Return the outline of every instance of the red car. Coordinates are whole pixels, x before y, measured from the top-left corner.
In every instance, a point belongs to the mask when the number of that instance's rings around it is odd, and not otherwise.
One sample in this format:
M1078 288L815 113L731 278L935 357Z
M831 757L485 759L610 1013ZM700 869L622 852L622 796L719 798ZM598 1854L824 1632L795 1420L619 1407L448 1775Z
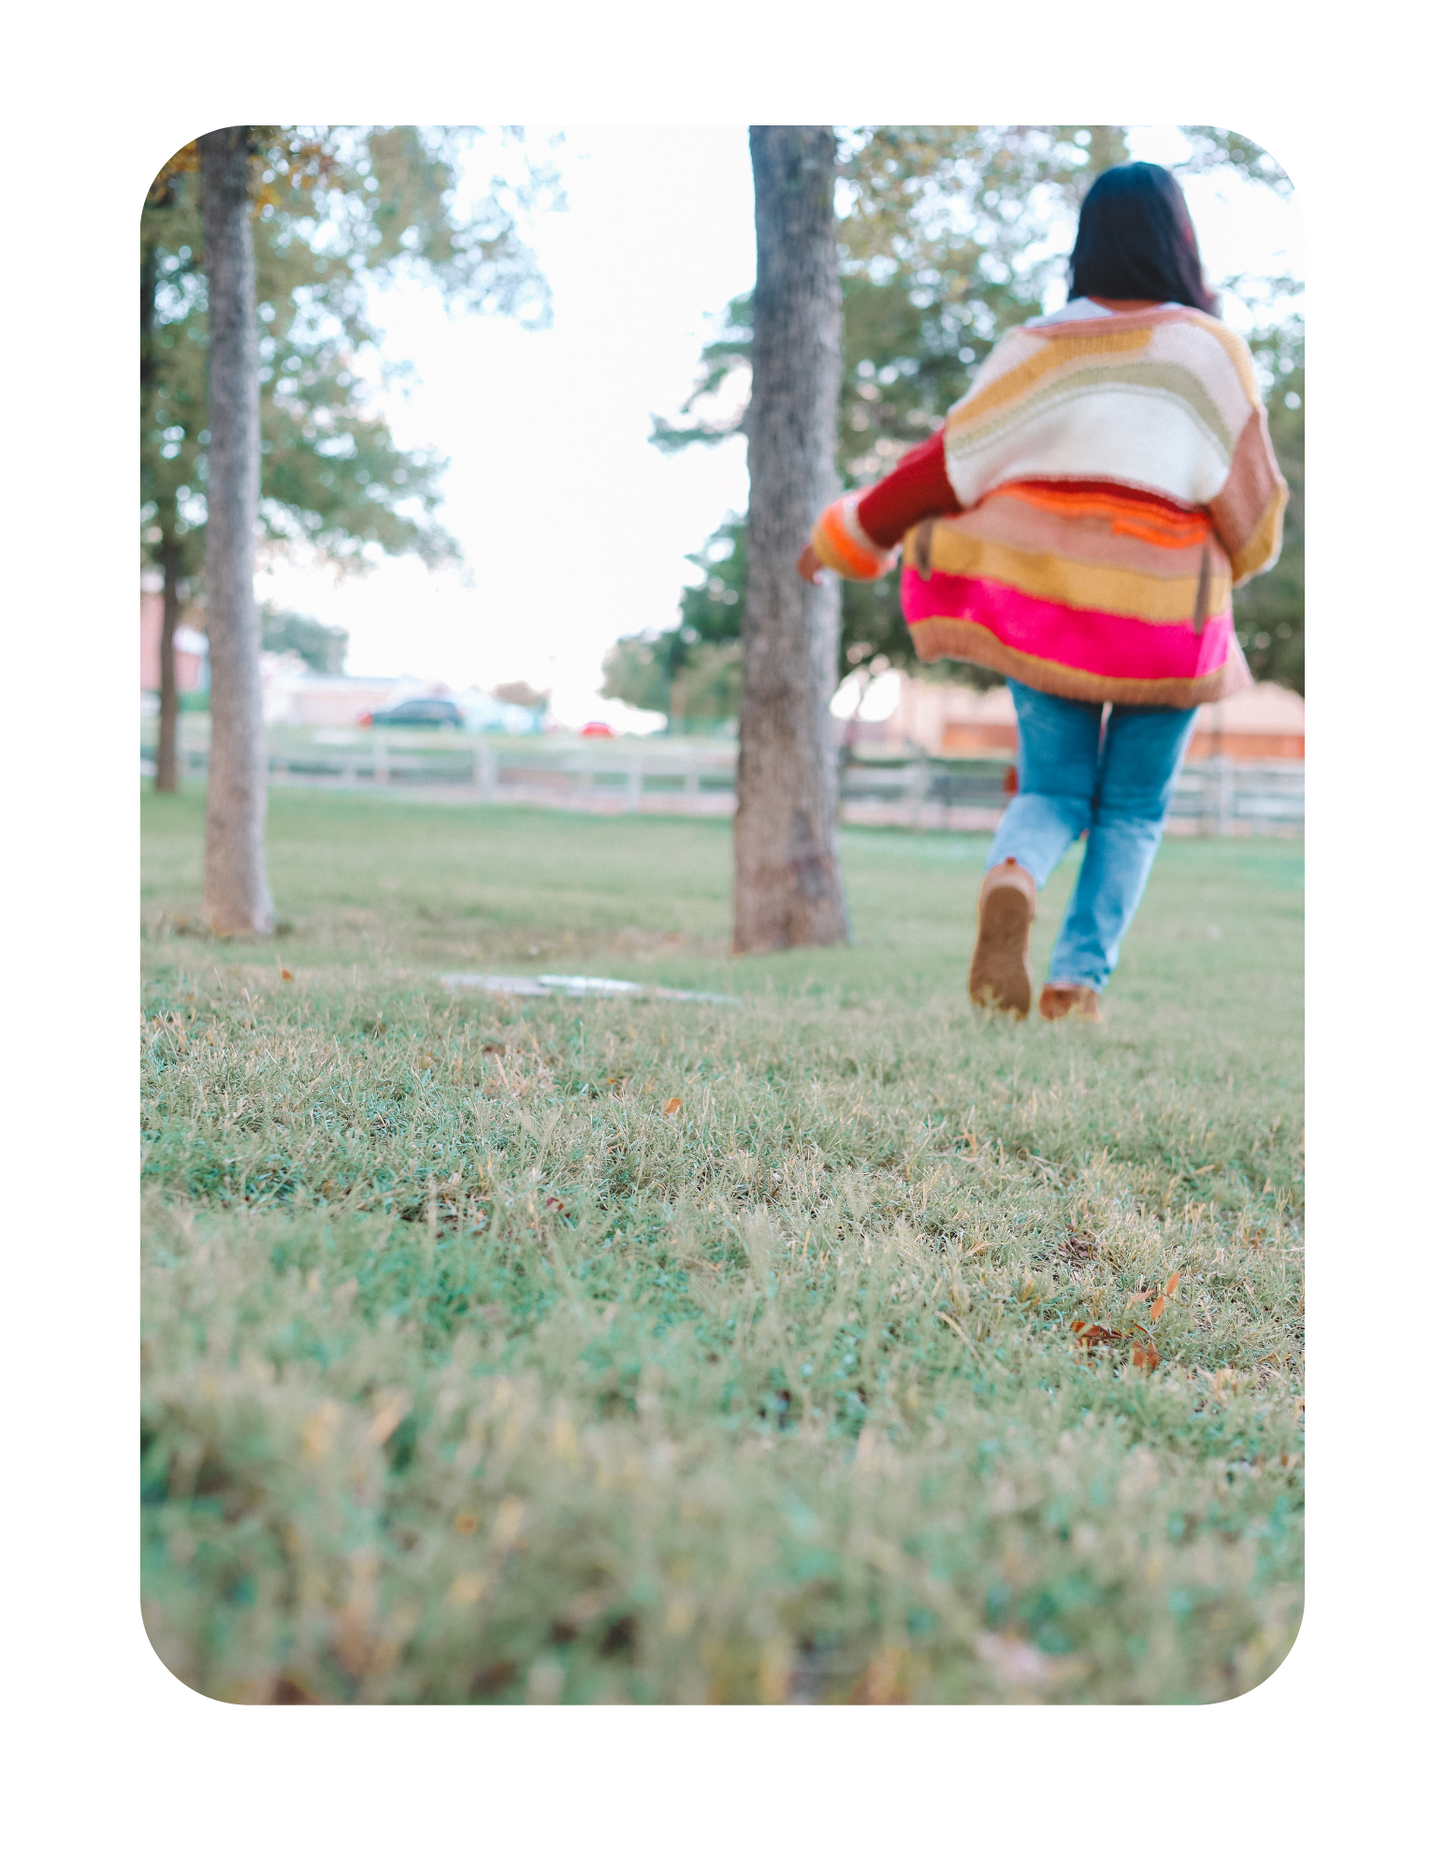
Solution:
M592 721L585 724L580 731L582 737L599 737L614 738L614 732L605 722Z

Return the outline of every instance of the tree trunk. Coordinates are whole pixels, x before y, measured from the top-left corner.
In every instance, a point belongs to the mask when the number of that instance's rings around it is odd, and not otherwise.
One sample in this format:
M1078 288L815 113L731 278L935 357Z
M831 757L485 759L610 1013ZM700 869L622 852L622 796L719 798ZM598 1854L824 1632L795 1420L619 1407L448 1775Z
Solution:
M181 606L179 591L180 549L172 539L163 539L159 555L163 579L163 607L159 655L160 671L160 706L157 743L155 791L168 793L177 791L177 723L178 701L174 642Z
M203 915L215 934L270 933L275 923L265 868L264 837L267 774L260 665L260 626L254 591L254 556L260 480L259 375L254 263L247 184L247 126L209 132L198 140L208 297L208 403L206 571L212 726L207 802Z
M153 337L157 269L155 248L148 245L143 248L140 281L140 377L143 419L149 415L155 372Z
M794 564L818 513L837 492L834 462L841 369L841 299L833 205L837 146L831 129L818 126L752 126L750 136L756 205L757 259L752 356L752 393L747 420L750 496L736 820L733 950L736 954L833 943L848 937L836 832L837 769L828 706L835 684L841 596L831 575L815 588L800 580Z

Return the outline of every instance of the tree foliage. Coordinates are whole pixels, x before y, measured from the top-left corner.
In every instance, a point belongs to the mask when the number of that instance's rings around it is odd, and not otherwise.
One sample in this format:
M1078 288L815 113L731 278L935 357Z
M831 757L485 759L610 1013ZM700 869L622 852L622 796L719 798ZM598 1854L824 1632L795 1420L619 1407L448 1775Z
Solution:
M344 667L348 644L348 632L299 613L265 604L261 608L262 650L275 653L292 652L300 656L310 669L322 674L340 674Z
M621 638L605 658L602 694L629 702L632 706L668 714L670 727L677 732L690 723L713 724L737 717L741 692L740 621L746 578L746 521L730 513L699 552L687 556L703 575L701 583L683 588L678 627L660 635L640 634Z
M360 570L379 554L416 553L432 565L456 558L457 546L434 519L443 462L430 452L402 450L370 406L373 384L364 367L379 338L368 311L368 287L391 277L426 276L458 307L507 313L535 326L549 318L547 289L517 228L525 209L561 200L551 171L522 154L511 178L499 174L477 204L462 210L457 198L463 131L430 132L407 126L365 129L262 127L252 137L250 161L261 356L262 528L273 550L305 548L344 569ZM206 510L205 411L206 286L194 146L176 152L151 185L142 213L142 546L144 558L194 581L201 573Z
M844 310L844 376L837 462L844 486L870 485L937 427L1001 335L1041 311L1050 288L1063 279L1079 205L1097 173L1129 157L1121 126L1062 126L872 127L841 133L839 250ZM1272 430L1292 495L1281 562L1238 594L1240 629L1254 672L1303 688L1303 339L1297 316L1278 325L1259 324L1250 338L1267 392ZM750 294L731 300L701 355L698 382L675 422L653 417L653 442L665 451L716 442L743 430L752 332ZM839 672L877 658L935 679L995 683L999 677L964 664L919 666L899 608L897 571L872 584L844 582ZM1194 174L1227 167L1284 194L1291 183L1274 159L1248 139L1206 126L1184 126L1192 151L1180 171ZM697 587L687 587L678 626L656 638L654 655L674 670L697 650L684 633L697 620ZM1297 281L1219 281L1257 302ZM714 614L717 625L737 627L741 607ZM727 522L703 551L708 554L727 533Z
M1210 125L1186 125L1180 127L1191 145L1191 156L1177 167L1176 173L1199 174L1226 167L1267 186L1284 197L1293 193L1292 181L1278 161L1260 146L1239 134Z
M1305 352L1302 320L1293 316L1254 337L1253 348L1262 376L1270 432L1278 463L1290 489L1279 559L1270 571L1250 581L1235 594L1234 609L1239 640L1256 679L1276 681L1303 694L1305 689L1304 562L1305 506Z

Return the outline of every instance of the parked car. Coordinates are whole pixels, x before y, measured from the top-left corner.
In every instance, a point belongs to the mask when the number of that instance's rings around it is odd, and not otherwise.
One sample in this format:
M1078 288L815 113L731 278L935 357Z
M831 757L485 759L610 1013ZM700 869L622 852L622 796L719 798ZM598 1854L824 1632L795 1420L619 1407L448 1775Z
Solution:
M614 731L608 724L597 721L588 721L580 731L581 737L597 737L614 738Z
M420 727L461 728L465 721L464 712L455 702L444 697L412 697L386 708L379 709L361 717L359 725L381 727Z

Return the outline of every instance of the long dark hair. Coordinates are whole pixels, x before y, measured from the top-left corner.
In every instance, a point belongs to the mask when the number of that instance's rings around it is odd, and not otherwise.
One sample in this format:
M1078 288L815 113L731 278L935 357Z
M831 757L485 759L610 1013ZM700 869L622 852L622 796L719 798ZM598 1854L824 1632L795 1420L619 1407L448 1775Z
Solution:
M1134 162L1109 168L1098 176L1083 202L1071 264L1071 296L1178 302L1218 316L1218 299L1205 284L1193 224L1178 181L1167 169L1148 162Z

